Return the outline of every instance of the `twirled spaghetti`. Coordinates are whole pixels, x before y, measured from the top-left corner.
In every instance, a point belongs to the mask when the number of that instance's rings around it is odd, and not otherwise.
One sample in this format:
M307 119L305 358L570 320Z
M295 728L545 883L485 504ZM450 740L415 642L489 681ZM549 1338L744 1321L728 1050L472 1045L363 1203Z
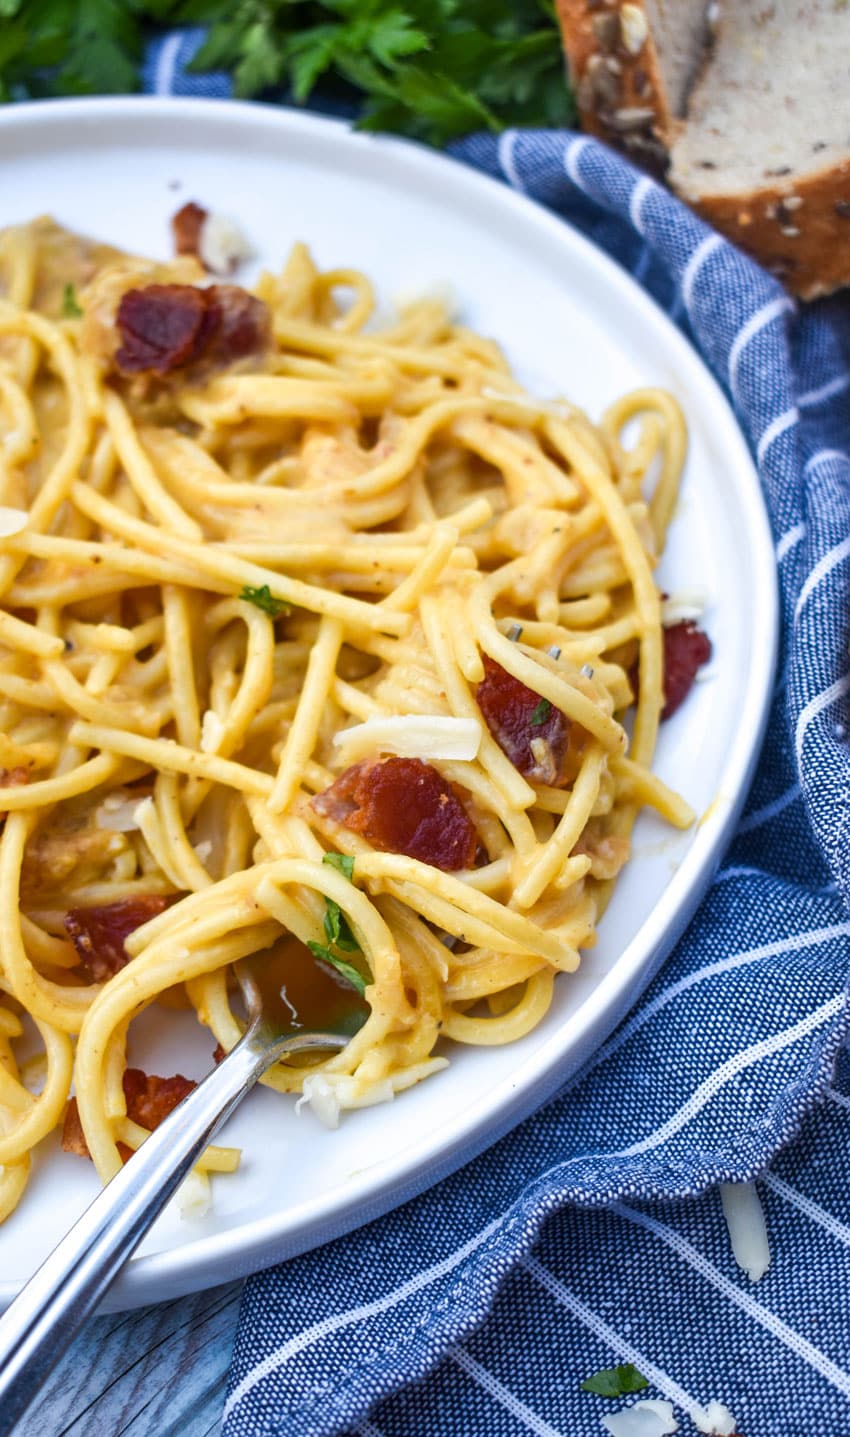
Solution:
M344 1050L317 1064L278 1064L266 1080L281 1092L320 1091L347 1107L396 1092L444 1065L446 1042L505 1043L529 1031L546 1012L557 972L575 970L623 861L637 808L648 803L679 827L693 815L649 770L664 696L664 643L654 569L674 502L686 441L682 416L670 395L650 388L619 398L596 426L569 404L540 405L521 393L496 345L456 325L436 300L413 303L390 328L365 329L373 308L370 282L356 271L320 272L298 244L280 276L262 275L252 302L230 285L197 293L204 276L191 258L160 266L119 256L40 221L0 237L0 586L1 809L6 813L0 845L0 1217L20 1200L33 1147L63 1120L73 1078L85 1144L106 1181L158 1116L141 1075L130 1103L125 1059L128 1025L147 1004L190 1002L225 1051L242 1032L230 971L238 957L268 951L365 989L369 1017ZM43 1047L41 1090L33 1094L15 1053L28 1014ZM233 1153L211 1149L205 1167L233 1167ZM620 433L634 419L637 438L625 448Z

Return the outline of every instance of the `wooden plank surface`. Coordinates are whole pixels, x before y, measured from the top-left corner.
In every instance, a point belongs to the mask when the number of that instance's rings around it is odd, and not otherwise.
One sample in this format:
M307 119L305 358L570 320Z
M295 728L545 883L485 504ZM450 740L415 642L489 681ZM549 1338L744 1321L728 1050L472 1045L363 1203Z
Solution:
M227 1375L234 1336L242 1284L237 1282L160 1305L93 1319L60 1363L39 1398L15 1430L15 1437L217 1437L220 1427Z

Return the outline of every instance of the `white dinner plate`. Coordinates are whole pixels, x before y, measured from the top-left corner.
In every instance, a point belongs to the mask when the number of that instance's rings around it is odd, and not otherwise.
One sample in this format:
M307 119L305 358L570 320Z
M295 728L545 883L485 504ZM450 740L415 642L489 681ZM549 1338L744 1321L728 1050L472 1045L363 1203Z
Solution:
M638 997L692 914L713 873L743 801L762 734L772 682L777 625L773 548L753 463L726 400L695 352L657 306L616 265L563 222L520 195L438 154L396 140L356 135L339 123L277 108L222 102L144 98L67 101L12 107L0 112L0 226L50 212L63 224L138 252L166 258L171 252L169 218L188 198L237 218L265 266L280 266L293 240L307 240L321 267L357 266L371 275L386 310L395 298L449 286L464 323L500 341L521 380L539 397L564 394L596 416L612 398L634 386L661 385L677 395L692 437L681 496L659 578L666 590L698 587L709 597L704 621L715 650L707 676L660 734L656 770L688 799L701 818L684 836L646 814L635 830L634 853L578 975L559 977L551 1012L528 1037L504 1049L452 1048L450 1067L389 1104L345 1115L339 1131L327 1132L309 1112L296 1117L293 1101L266 1090L253 1093L220 1138L244 1150L238 1175L214 1178L214 1209L205 1219L188 1221L167 1210L112 1291L113 1308L160 1300L235 1277L322 1243L386 1211L461 1165L543 1103L599 1044ZM98 1189L91 1164L61 1152L55 1135L39 1147L25 1200L0 1230L0 1300L10 1299ZM143 1018L130 1057L155 1072L201 1076L210 1066L212 1039L184 1014Z

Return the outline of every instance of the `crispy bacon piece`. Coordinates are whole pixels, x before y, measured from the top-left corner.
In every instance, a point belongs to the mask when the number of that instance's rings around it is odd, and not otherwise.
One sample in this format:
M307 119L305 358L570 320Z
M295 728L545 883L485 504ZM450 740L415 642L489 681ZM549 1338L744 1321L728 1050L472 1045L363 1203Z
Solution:
M65 915L64 925L82 964L93 982L105 981L119 971L131 960L125 949L125 940L133 931L164 910L172 900L167 896L152 894L125 899L111 904L69 910Z
M260 354L269 346L271 339L271 316L266 304L238 285L224 284L210 286L202 292L211 297L209 302L215 321L201 358L213 366L224 367L250 355Z
M175 244L175 250L178 255L190 254L198 257L202 227L208 216L208 211L191 200L181 207L173 217L171 221Z
M64 1117L61 1142L63 1150L85 1158L90 1156L83 1132L76 1097L71 1097L68 1101Z
M474 825L452 786L429 764L417 758L391 757L381 760L359 763L346 770L330 787L311 800L316 810L364 836L375 849L402 854L448 872L473 866L479 841Z
M179 1074L167 1078L147 1074L140 1069L128 1068L123 1075L123 1085L128 1118L151 1131L197 1086L195 1082ZM70 1098L66 1108L62 1134L62 1150L84 1157L90 1156L81 1124L76 1098ZM126 1144L117 1143L124 1163L133 1155L133 1149Z
M482 655L486 676L476 689L476 700L491 734L520 773L531 781L557 787L566 783L565 763L569 742L570 722L562 712L514 677L488 656Z
M192 365L223 367L249 355L261 353L269 343L271 328L268 306L236 285L215 285L204 288L178 284L152 284L125 292L118 306L116 321L122 342L115 354L115 364L122 375L145 374L163 376Z
M712 648L709 637L690 620L684 620L663 629L663 676L665 704L661 714L662 720L669 718L680 706L692 687L697 671L711 658Z
M17 765L11 768L4 768L0 769L0 788L5 787L16 787L26 785L29 781L29 777L30 771L28 767L21 765Z
M30 769L24 766L17 765L11 768L0 768L0 788L25 786L29 781ZM0 802L0 828L4 824L7 813Z
M631 846L629 837L612 834L605 834L601 819L590 819L572 851L572 855L586 855L591 859L590 873L592 877L604 881L609 881L615 878L630 857Z
M140 1125L153 1131L164 1119L198 1084L180 1074L168 1077L147 1074L142 1070L128 1067L122 1077L128 1117Z

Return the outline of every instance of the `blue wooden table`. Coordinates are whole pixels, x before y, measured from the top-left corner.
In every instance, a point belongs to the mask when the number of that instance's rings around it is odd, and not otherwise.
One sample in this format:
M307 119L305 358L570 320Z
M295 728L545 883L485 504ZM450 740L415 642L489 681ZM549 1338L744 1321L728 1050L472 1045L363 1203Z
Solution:
M59 1365L40 1397L16 1429L15 1437L166 1437L212 1437L219 1432L242 1283L236 1282L159 1305L93 1319Z

